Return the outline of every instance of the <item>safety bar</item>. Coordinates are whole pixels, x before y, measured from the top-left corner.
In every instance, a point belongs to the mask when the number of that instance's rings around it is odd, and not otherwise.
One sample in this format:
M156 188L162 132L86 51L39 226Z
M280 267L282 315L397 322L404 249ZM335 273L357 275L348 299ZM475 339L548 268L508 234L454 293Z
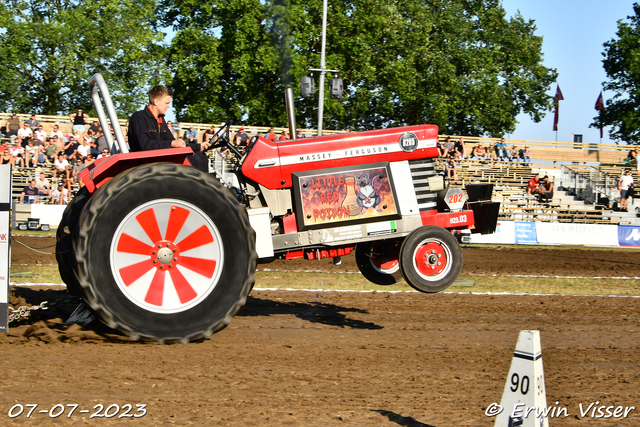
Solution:
M119 149L121 153L128 153L129 151L124 138L114 106L104 79L100 73L96 73L89 81L88 84L95 109L99 120L103 130L104 135L110 150L111 154L116 154L114 147L114 143L104 111L98 90L102 93L102 97L118 144Z

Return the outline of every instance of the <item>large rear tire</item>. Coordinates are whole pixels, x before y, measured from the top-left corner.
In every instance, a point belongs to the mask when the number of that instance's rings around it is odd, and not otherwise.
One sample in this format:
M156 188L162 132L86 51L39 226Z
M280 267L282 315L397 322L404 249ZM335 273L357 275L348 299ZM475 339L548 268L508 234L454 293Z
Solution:
M397 240L383 240L381 241L359 243L356 247L355 255L357 266L364 277L373 283L380 285L391 285L396 283L403 278L399 265L399 253L401 241Z
M90 197L90 194L84 186L70 202L65 209L58 227L56 235L56 258L60 275L68 290L72 295L76 295L80 294L80 285L74 274L76 259L72 244L72 237L74 229L78 226L79 217L83 209Z
M73 240L77 259L77 275L85 301L104 323L127 334L134 339L150 339L162 342L186 342L206 339L213 333L225 327L244 304L253 285L257 257L255 249L255 234L249 223L246 210L237 203L230 192L211 176L191 167L167 163L155 163L134 168L114 178L91 197L80 218L79 231Z
M402 274L408 284L415 289L422 292L431 293L441 292L449 287L459 275L463 264L463 257L461 248L458 242L450 232L441 227L429 225L421 227L413 231L404 241L400 251L400 262Z

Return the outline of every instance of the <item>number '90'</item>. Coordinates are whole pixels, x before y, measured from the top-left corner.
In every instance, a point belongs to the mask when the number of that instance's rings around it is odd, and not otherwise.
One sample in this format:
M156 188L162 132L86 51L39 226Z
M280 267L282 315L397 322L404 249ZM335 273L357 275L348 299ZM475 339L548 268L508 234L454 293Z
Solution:
M529 392L530 380L528 376L523 376L521 380L518 374L514 373L511 378L512 387L509 388L513 392L520 390L521 394L525 395Z

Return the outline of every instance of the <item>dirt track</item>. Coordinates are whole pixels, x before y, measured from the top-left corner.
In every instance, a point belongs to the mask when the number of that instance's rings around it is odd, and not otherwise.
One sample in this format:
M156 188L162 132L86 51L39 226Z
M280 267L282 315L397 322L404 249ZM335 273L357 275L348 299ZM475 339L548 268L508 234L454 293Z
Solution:
M89 418L95 404L133 404L146 403L148 413L135 424L291 426L493 426L493 419L483 415L487 405L500 400L518 333L524 329L541 330L548 405L566 407L570 417L551 420L550 426L640 426L639 298L505 296L399 293L365 293L254 291L245 307L226 330L199 344L165 346L129 342L103 327L84 331L76 325L64 326L61 319L72 307L44 313L0 337L1 368L5 374L0 397L0 423L6 424L8 410L15 404L39 403L37 410L51 408L56 404L77 404L91 413L68 416L70 408L56 421L63 425L100 422ZM527 249L465 249L465 272L517 274L543 273L556 275L621 276L640 272L639 252ZM628 418L620 420L580 418L579 404L586 406L595 401L608 405L636 406ZM15 288L13 302L52 300L64 294L65 290ZM50 423L48 414L34 412L29 420L24 414L13 420L19 424ZM12 245L14 263L29 259ZM340 267L323 264L324 268L350 269L350 258ZM47 257L39 256L39 262L47 263Z

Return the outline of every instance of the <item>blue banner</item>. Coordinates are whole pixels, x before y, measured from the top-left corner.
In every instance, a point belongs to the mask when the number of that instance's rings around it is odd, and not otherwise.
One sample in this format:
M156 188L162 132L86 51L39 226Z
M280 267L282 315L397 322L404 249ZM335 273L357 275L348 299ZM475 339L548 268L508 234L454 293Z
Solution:
M640 227L636 226L624 226L620 225L622 226L618 226L618 240L620 246L633 246L640 247Z
M516 244L537 244L536 222L521 222L515 221L515 240Z

